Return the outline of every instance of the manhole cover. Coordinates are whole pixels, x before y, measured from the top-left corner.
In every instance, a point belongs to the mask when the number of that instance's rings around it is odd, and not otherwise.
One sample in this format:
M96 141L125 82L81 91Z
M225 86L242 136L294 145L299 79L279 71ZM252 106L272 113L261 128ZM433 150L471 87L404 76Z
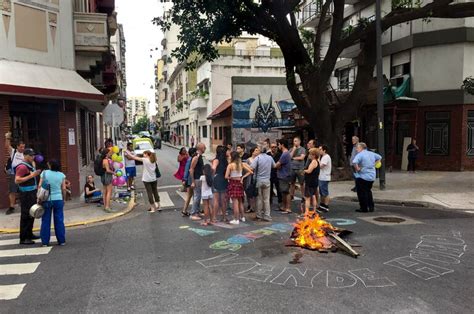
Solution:
M377 217L372 219L379 222L392 223L401 223L406 221L407 220L397 217Z

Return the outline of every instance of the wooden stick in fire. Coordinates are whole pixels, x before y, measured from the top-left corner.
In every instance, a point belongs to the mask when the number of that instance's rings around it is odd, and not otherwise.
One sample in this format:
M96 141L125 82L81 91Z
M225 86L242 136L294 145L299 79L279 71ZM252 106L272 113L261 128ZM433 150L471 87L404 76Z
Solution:
M335 240L338 245L339 243L340 248L344 250L354 257L355 258L360 255L360 254L353 249L350 245L336 234L333 232L328 232L328 236L329 236Z

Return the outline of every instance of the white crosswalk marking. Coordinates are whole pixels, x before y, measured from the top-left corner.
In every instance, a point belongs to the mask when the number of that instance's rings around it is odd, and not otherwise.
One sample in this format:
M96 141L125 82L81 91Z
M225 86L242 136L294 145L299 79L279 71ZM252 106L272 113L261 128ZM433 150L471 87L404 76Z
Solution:
M47 254L51 251L52 247L40 247L36 248L18 249L4 250L0 250L0 257L14 257L18 256L37 255L42 255Z
M176 192L185 202L187 199L187 192L182 192L178 190Z
M14 264L4 264L0 265L0 275L15 275L30 274L36 271L40 263L36 263L32 263Z
M48 254L52 249L52 247L28 247L19 245L19 239L12 238L14 239L8 239L0 240L0 300L9 300L18 299L27 283L13 284L9 284L11 279L9 276L18 276L31 274L37 271L40 264L39 261L25 263L24 257L39 256ZM8 264L3 264L5 261L1 258L8 258ZM16 258L19 260L14 262L10 258ZM14 246L13 248L9 248L9 246Z
M0 248L1 246L18 245L19 243L19 239L10 239L8 240L0 240ZM54 240L55 241L50 241L50 244L55 244L58 242Z
M13 285L0 285L0 300L12 300L18 298L26 284L17 284Z
M170 197L168 192L159 192L160 202L160 207L163 208L169 207L173 207L175 206Z
M0 240L0 246L14 245L19 244L19 239L11 239L7 240Z

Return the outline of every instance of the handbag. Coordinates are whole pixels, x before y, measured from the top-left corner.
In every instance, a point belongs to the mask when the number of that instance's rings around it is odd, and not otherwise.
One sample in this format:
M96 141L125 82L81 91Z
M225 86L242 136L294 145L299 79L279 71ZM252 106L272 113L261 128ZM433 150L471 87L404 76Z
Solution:
M160 171L157 163L155 163L155 174L157 179L161 177L161 173Z
M46 201L47 201L50 196L51 192L51 187L46 178L46 173L45 171L42 184L39 188L37 192L37 197L38 203L42 203Z

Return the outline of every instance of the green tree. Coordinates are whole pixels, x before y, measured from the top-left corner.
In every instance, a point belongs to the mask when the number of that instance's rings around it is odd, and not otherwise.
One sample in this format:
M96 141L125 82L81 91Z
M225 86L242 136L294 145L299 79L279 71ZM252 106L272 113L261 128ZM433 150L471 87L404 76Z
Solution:
M344 18L345 0L318 0L320 18L314 34L300 32L296 22L295 13L304 2L300 0L263 0L258 2L251 0L202 0L196 1L176 0L168 19L155 18L153 22L168 30L172 22L180 26L179 40L181 44L172 54L182 62L187 61L189 68L193 68L202 60L211 61L219 57L215 46L223 41L228 42L246 32L265 36L278 44L284 56L288 89L299 110L303 113L320 140L328 144L337 163L343 162L341 133L345 123L354 119L361 105L366 101L367 87L372 79L376 60L376 34L375 21L362 18L356 26L344 28ZM461 18L474 16L474 3L449 0L435 0L423 6L421 0L392 0L392 11L382 18L382 27L384 31L395 25L418 19L443 18ZM361 49L356 59L358 70L354 86L349 96L341 103L334 105L328 99L328 84L341 51L359 42ZM331 33L329 45L326 55L321 55L321 45L322 33L329 28ZM200 59L189 60L191 55L199 55ZM326 24L329 15L332 19L332 23ZM308 40L312 40L312 47L308 48ZM301 81L301 88L297 83L297 75Z
M132 132L136 134L142 131L147 131L149 127L149 122L147 118L146 117L142 117L134 124L132 128Z

